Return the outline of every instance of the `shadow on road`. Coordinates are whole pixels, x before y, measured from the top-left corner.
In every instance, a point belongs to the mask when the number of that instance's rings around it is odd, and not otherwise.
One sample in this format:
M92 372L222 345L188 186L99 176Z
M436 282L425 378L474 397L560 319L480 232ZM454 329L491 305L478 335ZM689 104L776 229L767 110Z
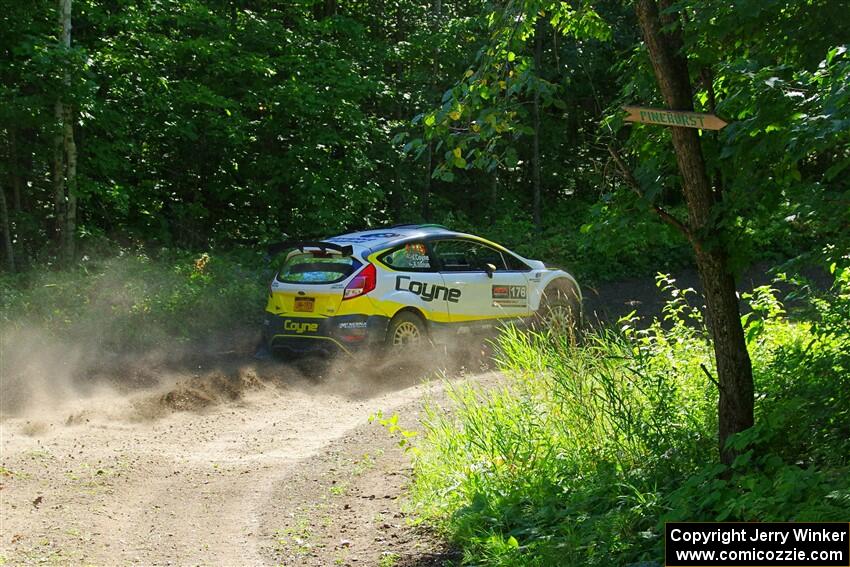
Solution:
M444 551L440 552L434 552L428 553L415 557L403 558L393 564L397 567L446 567L460 565L462 557L460 553L455 551Z
M633 311L647 323L654 317L660 317L664 306L669 297L659 289L654 278L644 276L583 287L586 319L593 325L615 324L619 318L627 315ZM775 277L770 271L770 264L762 263L748 268L737 280L737 288L740 294L751 292L756 287L769 284L780 291L779 297L783 298L794 289L792 285L781 283L777 284L773 282ZM801 274L809 281L814 289L824 290L829 289L833 279L822 269L807 269ZM685 270L672 275L680 289L692 288L701 294L701 286L698 274L695 270ZM749 310L742 300L740 312L744 313ZM793 300L789 305L794 306Z

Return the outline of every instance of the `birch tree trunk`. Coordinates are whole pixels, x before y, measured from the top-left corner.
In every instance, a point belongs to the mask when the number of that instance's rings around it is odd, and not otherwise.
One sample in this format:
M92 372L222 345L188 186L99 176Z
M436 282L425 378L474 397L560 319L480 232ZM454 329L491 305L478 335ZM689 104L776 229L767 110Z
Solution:
M53 182L55 226L55 235L63 262L68 263L72 261L75 251L75 238L77 209L76 200L77 165L77 151L74 138L73 109L62 101L71 86L71 72L66 70L63 81L66 92L58 94L54 109L55 124ZM71 32L72 0L59 0L59 9L61 30L60 45L67 53L71 47Z
M77 152L74 139L73 110L72 106L66 105L63 114L64 149L66 164L66 178L65 182L66 198L63 256L66 263L70 263L73 259L75 251L76 212ZM62 0L62 42L65 49L69 51L71 47L72 9L72 0ZM71 82L70 72L66 71L64 81L66 88L70 90Z
M719 420L719 449L722 463L729 464L734 460L735 452L726 450L725 445L729 437L752 426L754 422L754 388L751 364L741 323L734 279L729 268L727 253L713 215L717 197L709 180L697 130L683 127L671 127L671 135L688 210L689 228L705 299L709 325L713 339L719 386L718 416ZM660 91L669 110L693 111L693 95L677 14L669 12L670 0L637 0L635 7Z

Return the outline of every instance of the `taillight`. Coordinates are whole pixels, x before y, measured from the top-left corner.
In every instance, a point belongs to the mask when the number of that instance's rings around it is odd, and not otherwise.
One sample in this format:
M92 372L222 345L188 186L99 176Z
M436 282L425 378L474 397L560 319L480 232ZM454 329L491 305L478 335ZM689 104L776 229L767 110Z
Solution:
M376 285L376 267L369 262L352 280L345 288L343 300L355 298L363 295L375 289Z

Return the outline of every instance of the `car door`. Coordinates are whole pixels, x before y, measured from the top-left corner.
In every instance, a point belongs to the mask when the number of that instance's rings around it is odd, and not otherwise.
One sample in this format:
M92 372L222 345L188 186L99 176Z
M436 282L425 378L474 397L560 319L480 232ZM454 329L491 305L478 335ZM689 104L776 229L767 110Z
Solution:
M523 317L529 314L528 299L528 283L526 273L516 270L509 270L503 252L486 244L474 240L457 238L438 240L431 243L433 254L447 287L459 290L457 301L449 304L449 318L454 323L491 323L499 319ZM487 270L488 263L496 268L491 277Z

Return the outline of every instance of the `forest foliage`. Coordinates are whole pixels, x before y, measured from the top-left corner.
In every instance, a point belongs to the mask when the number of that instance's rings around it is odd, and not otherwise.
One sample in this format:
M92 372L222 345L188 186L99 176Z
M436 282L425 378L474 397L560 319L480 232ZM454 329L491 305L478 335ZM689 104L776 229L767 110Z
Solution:
M614 277L633 270L650 272L690 261L683 239L646 210L657 205L675 212L682 204L668 130L650 126L623 126L621 103L658 104L658 97L630 4L618 2L432 2L307 0L299 2L204 0L73 1L71 49L61 46L57 3L52 0L7 3L0 15L0 183L5 197L11 246L20 269L59 257L54 195L57 119L52 110L58 99L72 112L78 160L76 181L78 257L119 244L174 248L241 247L289 236L316 236L393 222L432 220L491 236L526 253L577 266L576 271L595 277ZM701 136L708 163L725 195L721 216L740 266L763 256L785 258L818 249L824 237L833 244L846 233L847 184L850 78L842 0L829 0L677 3L689 15L685 31L699 110L713 111L732 123L723 132ZM608 150L619 151L641 185L637 193L624 182Z

